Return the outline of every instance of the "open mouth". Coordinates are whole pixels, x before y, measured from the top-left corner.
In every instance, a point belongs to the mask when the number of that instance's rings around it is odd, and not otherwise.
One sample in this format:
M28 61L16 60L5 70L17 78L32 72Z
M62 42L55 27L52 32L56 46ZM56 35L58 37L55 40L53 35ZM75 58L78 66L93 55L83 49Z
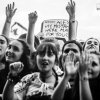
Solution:
M46 61L43 61L41 64L46 66L46 65L50 64Z

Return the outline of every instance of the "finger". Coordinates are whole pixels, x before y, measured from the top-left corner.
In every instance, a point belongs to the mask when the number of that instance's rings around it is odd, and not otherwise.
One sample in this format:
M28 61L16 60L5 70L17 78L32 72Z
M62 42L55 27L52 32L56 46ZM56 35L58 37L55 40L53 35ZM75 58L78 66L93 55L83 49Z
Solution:
M7 8L8 6L8 11L10 9L10 5L8 4Z
M66 62L67 60L67 56L69 55L67 55L63 57L63 62Z
M17 8L13 11L14 15L15 13L17 9Z
M68 1L68 6L71 7L71 5Z
M87 56L88 54L85 50L84 55L84 60L86 63L87 59Z
M66 9L67 11L69 8L69 6L67 6Z
M37 12L35 10L34 13L35 14L37 15Z
M73 52L71 54L71 61L74 62L75 56Z
M70 0L71 5L73 5L73 4L72 0Z
M75 2L73 0L73 5L75 8Z
M76 72L79 68L79 62L76 62L75 67Z
M10 3L10 11L12 7L12 6Z
M5 12L6 10L6 16L7 14L8 8L6 6Z
M70 62L70 56L69 53L66 57L66 62Z
M13 1L12 8L13 9L14 9L15 3Z
M89 63L90 59L90 53L88 52L86 52L86 60L85 58L86 63Z

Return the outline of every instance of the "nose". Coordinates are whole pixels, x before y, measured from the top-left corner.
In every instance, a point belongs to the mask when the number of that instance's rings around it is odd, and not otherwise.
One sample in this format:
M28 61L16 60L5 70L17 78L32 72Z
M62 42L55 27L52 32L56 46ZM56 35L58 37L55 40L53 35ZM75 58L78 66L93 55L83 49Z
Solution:
M92 41L91 45L94 45L94 42Z
M46 53L43 57L43 59L48 59L48 55Z
M70 49L69 54L73 54L75 53L71 50Z
M8 52L13 52L13 48L9 48L11 49L7 49Z

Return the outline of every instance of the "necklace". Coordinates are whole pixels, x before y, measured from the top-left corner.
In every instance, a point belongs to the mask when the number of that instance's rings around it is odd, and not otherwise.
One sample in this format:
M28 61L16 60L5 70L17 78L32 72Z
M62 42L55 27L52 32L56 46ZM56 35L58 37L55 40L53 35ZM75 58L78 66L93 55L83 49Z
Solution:
M51 74L47 76L45 75L40 75L40 79L44 82L46 82L46 80L48 80L54 75L52 74Z

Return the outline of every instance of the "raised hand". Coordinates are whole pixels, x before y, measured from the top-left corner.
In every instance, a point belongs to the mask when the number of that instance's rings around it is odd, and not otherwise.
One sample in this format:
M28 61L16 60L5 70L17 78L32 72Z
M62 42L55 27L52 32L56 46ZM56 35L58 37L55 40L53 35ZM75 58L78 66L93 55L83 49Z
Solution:
M15 9L15 3L13 1L13 4L8 4L6 8L6 13L7 21L10 22L11 22L11 20L15 13L17 9L16 7Z
M68 1L68 4L66 8L66 9L68 13L70 18L75 18L75 2L71 0L70 1L69 3Z
M29 22L30 24L34 24L37 20L38 16L36 11L34 12L33 12L28 15L29 17Z
M63 63L64 63L63 67L64 65L64 69L66 76L68 75L69 76L74 75L77 71L79 67L79 62L76 62L75 64L75 56L73 52L69 52L68 55L67 54Z
M21 74L21 70L22 71L24 67L23 63L19 62L15 62L11 64L10 63L9 70L10 68L10 72L13 76L17 76L20 72Z
M80 60L79 74L81 77L86 76L88 77L88 67L91 66L91 61L89 52L83 52L81 57Z

